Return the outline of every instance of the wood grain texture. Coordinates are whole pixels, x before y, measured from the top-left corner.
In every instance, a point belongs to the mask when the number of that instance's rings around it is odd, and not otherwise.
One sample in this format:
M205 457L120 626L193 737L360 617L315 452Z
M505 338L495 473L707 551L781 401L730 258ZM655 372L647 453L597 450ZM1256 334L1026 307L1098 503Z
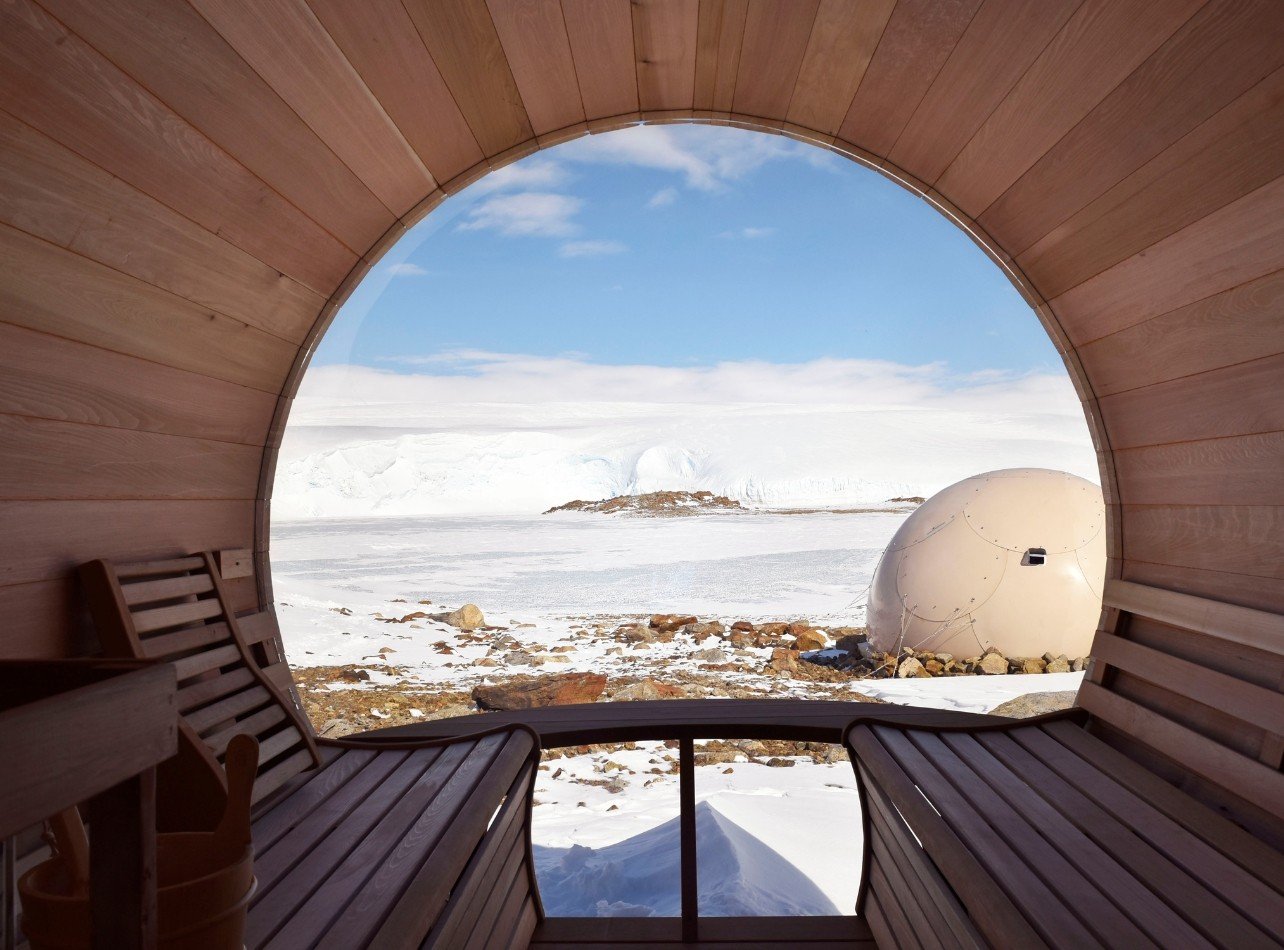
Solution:
M1284 22L1275 3L1234 1L1208 3L1096 106L977 219L990 233L1003 234L1005 243L1014 253L1022 250L1253 87L1284 63ZM1048 286L1043 293L1052 297L1065 288Z
M1273 505L1279 501L1280 480L1284 471L1284 431L1260 434L1219 438L1210 440L1116 450L1114 456L1117 475L1122 486L1122 501L1126 504L1171 505Z
M1213 295L1284 268L1284 178L1279 178L1175 233L1052 300L1051 305L1075 344L1088 342L1157 315Z
M751 116L778 117L787 114L794 89L812 33L819 0L758 0L749 4L745 22L733 98L733 112Z
M481 161L484 157L475 137L400 0L364 0L360 5L341 0L308 0L310 7L437 182L445 182Z
M177 435L196 435L211 440L263 446L275 401L268 393L0 322L0 411L17 415Z
M821 0L788 108L787 117L790 122L827 134L837 133L869 65L895 6L897 0L874 0L853 4L845 0Z
M298 344L304 339L324 298L91 163L9 115L0 112L0 175L6 186L0 193L0 221L22 230L184 298Z
M1277 506L1164 506L1124 505L1123 510L1123 529L1130 557L1154 563L1259 576L1278 580L1284 577L1284 510Z
M562 7L557 0L487 0L487 6L535 134L539 135L586 121Z
M1284 370L1284 354L1269 357L1123 392L1102 398L1099 404L1115 449L1279 431L1284 429L1284 408L1271 399L1273 393L1278 392L1280 375Z
M395 215L405 214L436 186L433 177L303 0L190 0L197 9Z
M741 52L750 0L701 0L699 10L693 102L694 109L728 113L732 110Z
M587 120L635 112L639 110L636 67L634 62L631 5L629 0L562 0L564 22L572 53L581 102Z
M405 5L423 41L485 155L490 158L531 138L533 131L494 25L483 0L407 0Z
M14 0L0 11L0 30L6 38L4 57L0 57L0 107L273 267L325 296L332 292L358 256L101 55L28 0Z
M889 152L981 5L981 0L898 0L838 133L843 140L883 157Z
M1164 0L1143 4L1125 4L1107 0L1085 0L1018 82L943 173L936 187L967 213L978 217L1048 150L1202 6L1202 0ZM1002 243L1007 236L1000 232L993 235Z
M1277 316L1284 311L1284 270L1266 276L1094 340L1079 348L1079 355L1098 395L1104 397L1269 356L1284 353L1284 322Z
M1255 610L1174 591L1121 580L1108 580L1105 585L1104 602L1121 610L1213 638L1224 657L1230 652L1224 649L1226 644L1239 644L1258 650L1284 653L1284 614ZM1248 664L1238 672L1252 674Z
M181 436L0 414L0 452L7 462L0 471L0 499L253 499L256 493L261 447ZM84 478L85 469L95 472L92 480Z
M1210 569L1194 568L1147 562L1137 558L1131 558L1119 568L1124 579L1206 598L1213 597L1228 603L1284 615L1284 579L1274 579Z
M296 351L293 345L263 331L204 308L90 260L0 224L0 265L9 276L0 287L0 321L50 333L268 392L280 390Z
M280 194L357 253L387 228L388 209L191 5L160 0L125 0L105 5L87 0L50 0L41 5ZM156 56L162 48L168 55Z
M934 183L1079 6L1080 0L1054 0L1032 4L1021 0L987 0L979 8L889 152L888 159L926 183Z
M631 6L640 108L645 111L686 110L693 108L699 5L695 0L634 0Z

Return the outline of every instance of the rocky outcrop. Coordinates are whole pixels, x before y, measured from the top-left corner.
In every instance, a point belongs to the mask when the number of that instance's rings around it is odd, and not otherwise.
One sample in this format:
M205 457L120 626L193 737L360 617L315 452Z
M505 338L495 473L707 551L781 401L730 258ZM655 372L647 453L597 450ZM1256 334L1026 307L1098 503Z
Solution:
M642 494L616 496L608 499L592 501L576 500L549 509L545 514L567 511L648 516L680 516L697 514L709 511L745 511L739 501L707 491L660 491Z
M449 625L462 630L470 631L486 626L485 618L480 608L473 604L466 604L452 612L432 615L432 619L442 621Z
M606 688L607 676L596 673L565 673L511 680L502 684L482 685L473 688L472 697L479 707L485 710L500 711L536 708L554 705L595 702Z
M1004 702L990 710L990 714L1015 718L1026 718L1050 713L1074 707L1077 691L1051 691L1026 694Z

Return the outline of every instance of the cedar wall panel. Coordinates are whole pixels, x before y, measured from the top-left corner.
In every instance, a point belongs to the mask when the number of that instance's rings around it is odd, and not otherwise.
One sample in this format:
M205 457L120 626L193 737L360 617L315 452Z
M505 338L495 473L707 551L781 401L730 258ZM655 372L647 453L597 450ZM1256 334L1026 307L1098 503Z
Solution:
M490 167L596 120L732 118L813 137L915 177L1004 258L1011 256L1071 347L1067 362L1100 419L1099 446L1114 512L1111 575L1265 609L1284 612L1284 114L1284 8L1269 0L1047 0L790 0L379 0L367 5L315 0L92 3L88 0L7 0L0 8L0 604L0 656L60 655L94 648L69 571L89 557L135 558L230 546L266 550L267 534L255 531L259 478L275 461L277 397L297 382L299 347L359 261L374 262L438 183L451 193ZM235 584L240 606L254 605L252 584Z

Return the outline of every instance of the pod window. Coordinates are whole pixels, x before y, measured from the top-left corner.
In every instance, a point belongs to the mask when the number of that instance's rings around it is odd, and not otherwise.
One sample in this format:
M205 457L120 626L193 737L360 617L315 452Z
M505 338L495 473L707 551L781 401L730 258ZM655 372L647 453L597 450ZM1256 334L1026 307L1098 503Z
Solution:
M1021 562L1023 566L1039 566L1045 564L1047 554L1046 549L1032 547L1026 551Z

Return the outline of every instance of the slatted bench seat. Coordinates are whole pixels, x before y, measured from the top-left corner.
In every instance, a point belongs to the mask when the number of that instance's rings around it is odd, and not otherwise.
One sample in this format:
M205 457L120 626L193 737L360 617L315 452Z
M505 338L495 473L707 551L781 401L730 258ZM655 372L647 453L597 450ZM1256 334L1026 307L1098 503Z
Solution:
M1167 622L1161 636L1142 610L1174 602L1128 585L1112 592L1132 609L1093 646L1098 664L1079 694L1081 708L1036 719L971 727L868 720L853 723L845 737L864 795L869 850L860 906L881 946L910 947L1048 946L1279 947L1284 931L1284 786L1278 752L1284 721L1278 658L1284 639L1255 633L1275 631L1279 618L1252 611L1181 611L1168 617L1195 617L1184 630ZM1260 733L1252 749L1232 748L1198 728L1209 703L1219 716L1240 717ZM1210 669L1186 658L1207 655L1207 639L1230 631L1226 619L1240 622L1221 642L1246 641L1224 651L1221 669Z
M158 811L162 828L213 828L227 793L221 763L231 737L245 732L260 742L260 764L254 792L253 831L257 888L248 910L247 947L524 948L542 915L530 855L529 816L540 747L536 733L524 726L511 724L451 739L370 742L317 739L289 692L289 672L283 661L264 667L252 653L256 644L276 633L270 613L239 617L231 610L212 555L124 565L95 560L80 572L106 653L169 661L177 670L180 753L158 771Z

